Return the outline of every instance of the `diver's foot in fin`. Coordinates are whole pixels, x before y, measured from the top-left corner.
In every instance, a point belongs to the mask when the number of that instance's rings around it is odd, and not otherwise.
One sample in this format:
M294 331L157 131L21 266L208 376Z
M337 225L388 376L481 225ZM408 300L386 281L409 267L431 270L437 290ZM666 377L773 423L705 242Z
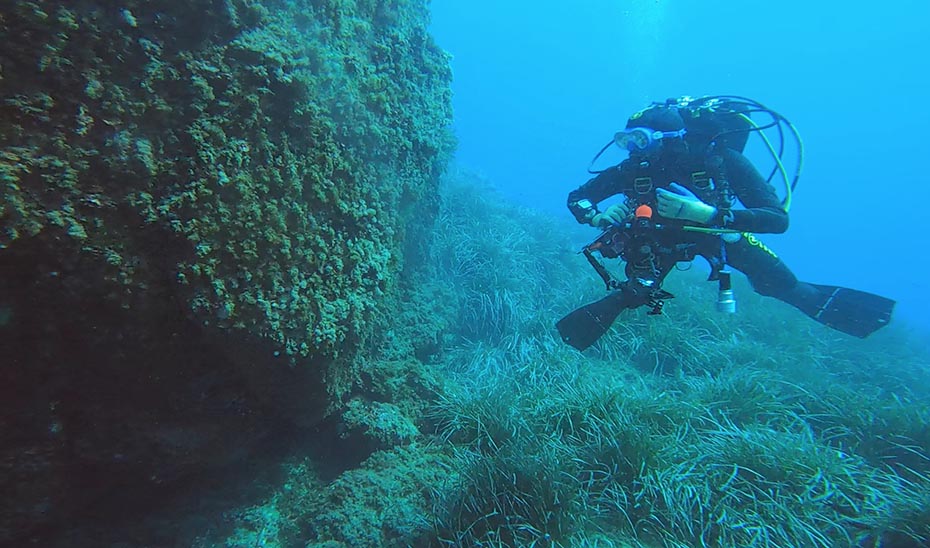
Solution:
M866 337L889 323L896 302L888 298L857 290L842 287L821 285L799 282L797 286L785 300L819 322L839 331L861 338Z
M570 313L557 322L556 326L564 342L579 350L584 350L596 342L603 334L607 332L619 313L627 307L620 292L615 292L595 302L586 305Z

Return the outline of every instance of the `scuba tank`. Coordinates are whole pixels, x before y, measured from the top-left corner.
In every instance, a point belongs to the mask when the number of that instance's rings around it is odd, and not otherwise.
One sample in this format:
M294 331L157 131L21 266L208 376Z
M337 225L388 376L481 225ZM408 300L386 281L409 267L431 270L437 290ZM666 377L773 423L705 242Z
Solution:
M615 145L625 150L630 150L630 143L637 143L636 149L646 148L653 142L677 138L703 150L705 155L713 157L715 149L728 148L741 153L745 150L749 137L754 133L759 136L774 163L766 179L770 184L778 174L783 183L782 207L788 210L803 167L804 157L804 146L796 127L785 117L755 100L735 95L718 95L695 98L686 96L653 103L646 108L632 115L626 124L626 130L618 133L593 158L588 168L588 173L597 174L606 170L595 170L594 165L608 148ZM793 175L789 175L787 157L789 137L794 143ZM652 133L642 131L646 119L651 119L651 123L669 127L652 127ZM757 123L752 116L757 114L768 118Z

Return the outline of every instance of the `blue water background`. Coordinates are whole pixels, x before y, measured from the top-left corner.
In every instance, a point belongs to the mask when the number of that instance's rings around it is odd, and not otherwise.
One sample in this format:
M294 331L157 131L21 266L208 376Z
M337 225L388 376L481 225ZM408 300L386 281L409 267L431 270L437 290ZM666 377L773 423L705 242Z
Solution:
M762 237L803 280L863 289L900 300L896 317L922 329L930 329L930 180L927 168L930 151L930 4L927 0L897 0L882 2L600 0L564 1L434 0L432 31L439 44L453 55L455 129L460 142L457 161L483 174L508 198L574 222L565 206L566 194L589 178L585 171L592 157L632 113L654 101L684 95L734 94L751 97L782 113L798 127L806 145L806 164L795 197L788 234ZM751 154L766 174L771 164L756 146ZM566 226L582 240L595 236L591 228Z

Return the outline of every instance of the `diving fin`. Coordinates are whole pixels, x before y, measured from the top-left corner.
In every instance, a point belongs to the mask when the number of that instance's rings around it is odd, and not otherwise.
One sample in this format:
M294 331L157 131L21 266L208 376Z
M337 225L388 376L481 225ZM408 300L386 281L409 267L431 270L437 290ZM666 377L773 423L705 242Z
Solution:
M570 313L557 322L556 326L563 341L580 351L584 350L596 342L603 334L607 332L620 312L627 307L624 303L620 291L609 295L595 302L586 305Z
M817 297L798 307L820 323L847 334L861 338L866 337L889 323L896 301L877 295L857 290L842 287L811 284L803 284L815 288Z

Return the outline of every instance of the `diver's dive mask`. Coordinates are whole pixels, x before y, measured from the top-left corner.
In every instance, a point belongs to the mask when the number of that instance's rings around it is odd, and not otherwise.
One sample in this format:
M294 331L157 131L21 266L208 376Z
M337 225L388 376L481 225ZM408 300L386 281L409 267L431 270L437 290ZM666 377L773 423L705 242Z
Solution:
M633 127L617 132L614 137L614 143L622 149L632 152L638 152L650 150L655 147L657 143L663 139L672 138L682 138L687 131L683 129L676 131L665 132L643 127Z
M614 144L620 148L631 153L649 152L656 148L658 143L664 139L675 138L682 138L686 133L685 129L674 131L662 131L644 127L632 127L616 133L613 139L603 146L591 161L588 169L589 173L597 174L607 170L594 170L593 168L598 159Z

